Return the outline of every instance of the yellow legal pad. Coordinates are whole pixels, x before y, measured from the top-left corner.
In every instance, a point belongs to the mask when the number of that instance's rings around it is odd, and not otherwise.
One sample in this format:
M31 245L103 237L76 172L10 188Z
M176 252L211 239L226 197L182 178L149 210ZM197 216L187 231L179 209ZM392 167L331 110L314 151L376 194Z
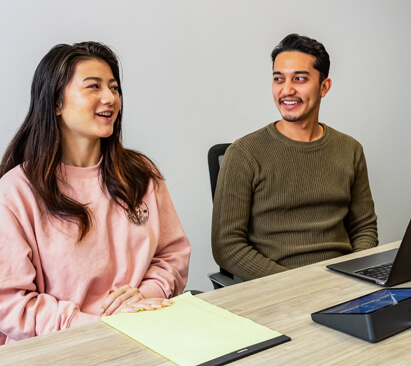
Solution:
M213 362L209 360L221 359L234 352L246 350L252 346L274 338L281 340L278 344L291 339L280 333L223 309L193 296L188 292L173 298L174 304L168 307L153 311L145 311L134 313L124 313L101 318L106 323L179 365L184 366L198 365L210 361L210 365L225 364L220 362Z

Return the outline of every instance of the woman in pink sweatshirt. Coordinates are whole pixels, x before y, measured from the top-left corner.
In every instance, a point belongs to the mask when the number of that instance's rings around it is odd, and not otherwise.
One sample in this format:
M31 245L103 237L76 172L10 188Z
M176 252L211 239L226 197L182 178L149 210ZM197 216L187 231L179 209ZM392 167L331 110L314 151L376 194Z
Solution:
M121 143L122 107L122 92L117 58L109 48L97 42L84 42L72 45L56 45L40 62L33 77L30 106L26 119L9 146L3 158L0 170L0 344L23 339L96 320L102 316L127 311L150 310L172 304L167 299L182 292L187 280L190 246L182 228L161 175L153 163L143 154L124 148Z

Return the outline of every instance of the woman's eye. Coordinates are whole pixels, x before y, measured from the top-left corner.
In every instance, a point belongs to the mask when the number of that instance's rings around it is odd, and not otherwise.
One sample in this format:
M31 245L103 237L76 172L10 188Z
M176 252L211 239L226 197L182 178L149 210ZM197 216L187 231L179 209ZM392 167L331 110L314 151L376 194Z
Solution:
M97 88L95 89L99 88L98 84L92 84L86 87L89 88Z
M114 91L118 92L119 88L118 86L113 86L110 88Z

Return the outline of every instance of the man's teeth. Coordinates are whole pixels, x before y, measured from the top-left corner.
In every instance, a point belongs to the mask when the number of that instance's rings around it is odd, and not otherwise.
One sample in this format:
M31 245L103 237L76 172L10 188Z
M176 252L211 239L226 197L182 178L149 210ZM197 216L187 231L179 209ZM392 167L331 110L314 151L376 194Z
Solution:
M109 117L113 114L109 112L104 112L102 113L98 113L99 116Z
M283 101L284 104L288 105L292 105L297 104L297 101Z

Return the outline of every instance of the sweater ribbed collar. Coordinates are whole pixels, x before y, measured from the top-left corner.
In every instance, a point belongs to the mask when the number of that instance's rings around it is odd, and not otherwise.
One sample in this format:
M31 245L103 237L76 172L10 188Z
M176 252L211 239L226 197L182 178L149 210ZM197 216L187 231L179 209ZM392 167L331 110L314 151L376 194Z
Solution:
M97 164L97 165L89 167L78 167L67 165L62 162L61 163L61 172L64 178L65 177L70 178L85 179L94 178L100 175L100 171L99 171L102 160L102 157Z
M316 148L325 144L329 140L330 132L330 128L323 123L319 123L323 128L323 135L319 139L309 142L304 142L293 140L280 133L275 126L278 121L275 122L268 124L267 128L271 135L277 139L290 146L301 149L311 149Z

